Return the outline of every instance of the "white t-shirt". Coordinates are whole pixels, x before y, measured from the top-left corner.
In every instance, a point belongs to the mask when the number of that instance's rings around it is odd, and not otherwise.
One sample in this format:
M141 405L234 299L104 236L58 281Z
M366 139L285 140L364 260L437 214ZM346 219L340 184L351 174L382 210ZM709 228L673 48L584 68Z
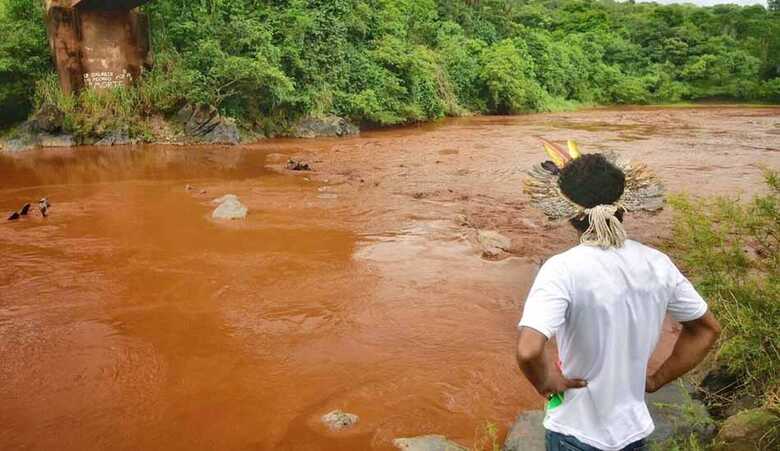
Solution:
M589 381L586 388L566 390L559 406L548 405L544 425L547 429L576 438L586 444L607 451L618 450L653 433L654 425L644 400L646 371L649 359L658 341L666 311L677 321L690 321L699 318L707 312L707 304L666 255L654 249L629 240L620 248L604 249L592 246L580 245L549 259L541 268L529 293L519 325L535 329L548 337L556 336L562 370L565 377Z

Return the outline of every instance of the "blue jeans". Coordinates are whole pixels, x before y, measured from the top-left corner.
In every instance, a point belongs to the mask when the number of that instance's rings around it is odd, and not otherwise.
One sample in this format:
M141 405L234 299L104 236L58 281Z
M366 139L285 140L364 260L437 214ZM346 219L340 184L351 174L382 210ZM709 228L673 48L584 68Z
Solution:
M546 451L599 451L599 449L588 445L581 442L574 437L547 430L546 433ZM623 451L645 451L650 450L644 439L632 443L623 448Z

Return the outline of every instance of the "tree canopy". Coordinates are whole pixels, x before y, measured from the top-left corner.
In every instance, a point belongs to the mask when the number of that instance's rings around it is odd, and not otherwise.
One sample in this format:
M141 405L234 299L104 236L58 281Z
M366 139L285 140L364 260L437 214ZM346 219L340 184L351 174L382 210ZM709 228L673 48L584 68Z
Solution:
M710 99L780 102L780 14L759 6L720 5L711 7L583 0L158 0L143 7L151 19L156 64L141 83L149 113L170 114L186 102L210 103L248 127L272 129L303 115L337 114L359 122L386 125L428 120L467 112L507 114L550 110L577 103L600 104L643 104ZM0 122L22 119L35 104L35 82L51 76L52 70L41 9L37 0L0 0ZM770 0L769 7L777 10L778 0Z

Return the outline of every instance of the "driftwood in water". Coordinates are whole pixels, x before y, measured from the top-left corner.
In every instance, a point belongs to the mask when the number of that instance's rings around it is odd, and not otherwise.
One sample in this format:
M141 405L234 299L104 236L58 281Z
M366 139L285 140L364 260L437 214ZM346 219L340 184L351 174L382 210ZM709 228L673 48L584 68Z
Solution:
M62 89L69 94L85 87L104 88L131 84L151 62L148 19L135 8L150 0L45 0L47 27L50 45Z

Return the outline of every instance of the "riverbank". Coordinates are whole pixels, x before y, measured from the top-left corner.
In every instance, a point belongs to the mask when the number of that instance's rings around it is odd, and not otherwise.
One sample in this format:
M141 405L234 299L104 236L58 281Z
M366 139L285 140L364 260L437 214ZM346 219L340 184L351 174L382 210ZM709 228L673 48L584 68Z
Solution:
M4 293L0 315L0 441L12 448L57 449L369 449L392 450L395 438L439 433L467 447L476 442L478 426L490 420L503 438L521 411L539 410L545 403L521 376L514 361L514 343L523 300L541 260L574 244L576 235L565 225L552 224L530 207L521 191L525 170L544 157L535 135L558 141L576 139L584 152L611 150L644 161L658 172L670 191L704 195L750 195L763 192L761 166L780 167L780 108L638 109L459 118L407 128L364 132L357 136L311 140L271 139L240 146L121 146L110 148L49 149L0 155L0 208L10 211L45 196L53 205L46 221L36 216L0 225L0 242L8 258L0 260L0 289ZM626 226L631 237L658 246L671 236L671 210L655 216L628 218ZM245 220L212 221L213 199L235 193L249 210ZM322 426L320 417L337 409L360 416L356 427L335 433ZM657 365L671 349L677 327L669 321L651 365ZM311 171L286 170L289 158L311 165ZM486 247L485 235L506 237Z
M380 131L387 128L365 125L359 126L344 118L333 116L304 117L272 132L267 129L250 129L239 126L236 120L222 115L213 107L187 105L168 118L159 115L143 118L114 118L108 121L101 121L100 116L86 124L81 123L94 115L92 111L65 113L60 108L47 104L21 124L0 132L0 151L13 152L43 148L150 144L155 145L233 145L258 143L268 138L319 138L342 137L358 135L361 131ZM776 108L770 104L718 103L680 103L656 105L616 106L601 106L571 102L561 106L552 114L619 110L628 112L632 111L712 109ZM447 118L434 121L392 127L388 130L408 127L413 129L446 122ZM471 117L481 115L465 115Z

